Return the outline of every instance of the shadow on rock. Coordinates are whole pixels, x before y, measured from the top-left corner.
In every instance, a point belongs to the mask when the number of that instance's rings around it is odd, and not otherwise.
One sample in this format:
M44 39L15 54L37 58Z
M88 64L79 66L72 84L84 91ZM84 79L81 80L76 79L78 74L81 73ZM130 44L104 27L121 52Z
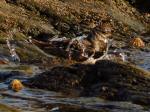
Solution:
M50 70L35 76L35 77L28 79L28 81L24 82L27 86L37 88L44 89L61 92L68 95L72 96L97 96L105 99L119 101L132 101L139 104L144 105L149 105L150 103L149 92L150 94L150 73L127 63L118 63L110 61L104 60L98 62L94 65L90 65L76 64L69 67L55 67Z
M10 78L15 78L17 75L17 77L21 77L25 75L24 73L17 71L7 71L3 72L0 72L0 81L4 81Z

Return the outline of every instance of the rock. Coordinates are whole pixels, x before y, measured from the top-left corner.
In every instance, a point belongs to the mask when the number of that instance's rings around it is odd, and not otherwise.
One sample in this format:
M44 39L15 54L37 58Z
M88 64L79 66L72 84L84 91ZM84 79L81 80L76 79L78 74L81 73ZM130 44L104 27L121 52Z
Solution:
M9 85L12 90L16 92L17 92L23 89L23 85L21 81L17 79L15 79L11 81L10 85Z
M0 60L0 65L3 64L1 65L5 64L9 64L10 63L6 60Z
M0 65L6 65L10 64L10 58L7 56L3 56L5 55L0 54ZM1 52L2 52L2 51L1 50Z
M33 45L29 45L25 43L30 35L35 39L40 40L46 42L55 35L64 36L71 38L75 35L75 36L83 34L88 34L91 28L95 27L100 21L109 21L113 27L114 32L120 33L122 39L130 33L136 31L140 31L148 27L150 25L147 23L145 23L145 19L141 17L143 16L135 9L133 12L133 7L129 6L129 4L123 0L120 1L120 3L114 0L112 2L112 5L110 2L109 0L101 1L93 1L88 3L84 3L83 0L78 0L76 4L73 1L63 0L63 2L58 0L55 1L51 0L44 0L42 1L38 0L34 1L22 0L2 0L0 3L1 8L0 19L0 27L1 25L0 34L0 38L1 36L0 42L4 43L7 37L11 36L7 33L12 30L14 34L11 34L15 40L20 41L26 45L16 45L17 49L17 52L21 59L21 62L25 63L39 62L41 63L43 55L39 50L35 49ZM61 57L63 55L65 58L67 53L57 47L56 49L46 48L44 49L48 53L55 54ZM106 44L103 42L100 47L100 49L105 50ZM75 52L76 56L74 58L79 57L80 52ZM5 50L8 48L1 47ZM122 30L127 27L127 30ZM81 4L85 5L84 8ZM111 6L111 7L107 5L111 4ZM25 18L19 18L23 16ZM81 60L86 60L82 58ZM85 1L91 1L87 0Z
M79 64L73 65L69 67L57 67L53 68L49 71L44 72L32 78L28 79L28 81L24 84L30 87L33 87L43 89L51 90L60 92L71 95L80 96L97 96L101 97L105 99L114 100L129 101L133 101L135 100L135 96L139 98L138 102L139 101L143 101L142 100L143 97L148 103L149 101L149 95L146 93L150 92L149 88L150 86L150 73L127 63L126 64L122 63L118 63L106 60L101 60L103 61L99 61L94 65L85 65Z
M140 37L136 37L132 39L129 43L130 46L133 47L137 48L141 48L145 47L145 43L143 41Z
M56 28L60 31L64 33L64 32L68 32L70 30L70 26L66 23L64 23L60 22L56 24Z
M20 76L18 77L25 75L24 73L17 71L6 71L4 72L0 72L0 81L4 81L10 78L17 76Z
M143 1L141 0L128 0L134 7L139 8L137 9L141 12L150 12L150 8L149 10L150 5L150 1L148 0Z

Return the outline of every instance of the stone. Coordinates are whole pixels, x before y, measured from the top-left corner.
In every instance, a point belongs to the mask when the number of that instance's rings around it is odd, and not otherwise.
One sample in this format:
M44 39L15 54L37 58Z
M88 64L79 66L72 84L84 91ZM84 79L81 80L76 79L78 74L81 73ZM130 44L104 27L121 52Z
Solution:
M13 91L17 92L23 89L23 85L21 81L17 79L15 79L11 81L10 86Z
M141 48L145 47L145 44L143 40L139 37L136 37L132 39L129 43L130 46L133 47L137 48Z
M48 71L44 72L29 79L24 84L29 87L34 88L46 89L47 90L60 92L71 96L97 96L108 100L127 101L135 101L135 97L140 99L136 100L136 103L139 103L144 100L141 98L144 98L148 106L149 100L149 96L146 92L150 92L148 88L150 87L150 73L128 63L119 63L111 61L106 60L102 60L97 62L95 63L97 64L89 65L77 64L67 67L55 67Z

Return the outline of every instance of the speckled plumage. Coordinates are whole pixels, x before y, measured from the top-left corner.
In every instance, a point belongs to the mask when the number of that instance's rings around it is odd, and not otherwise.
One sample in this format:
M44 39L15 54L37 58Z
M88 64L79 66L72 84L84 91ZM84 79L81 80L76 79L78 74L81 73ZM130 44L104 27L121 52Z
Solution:
M111 35L112 28L110 24L108 23L104 23L102 24L98 26L97 26L91 30L91 31L88 35L87 40L91 42L91 46L95 52L104 51L106 48L108 40L108 37L112 36Z

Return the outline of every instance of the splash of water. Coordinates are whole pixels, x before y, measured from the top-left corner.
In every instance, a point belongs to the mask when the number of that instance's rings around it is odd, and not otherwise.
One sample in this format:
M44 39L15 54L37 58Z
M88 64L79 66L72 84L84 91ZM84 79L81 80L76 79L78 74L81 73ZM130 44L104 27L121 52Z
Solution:
M8 37L6 40L7 46L8 46L11 57L14 62L20 62L20 58L16 52L16 49L14 43L12 44L10 43L10 39ZM14 41L13 38L12 41Z

